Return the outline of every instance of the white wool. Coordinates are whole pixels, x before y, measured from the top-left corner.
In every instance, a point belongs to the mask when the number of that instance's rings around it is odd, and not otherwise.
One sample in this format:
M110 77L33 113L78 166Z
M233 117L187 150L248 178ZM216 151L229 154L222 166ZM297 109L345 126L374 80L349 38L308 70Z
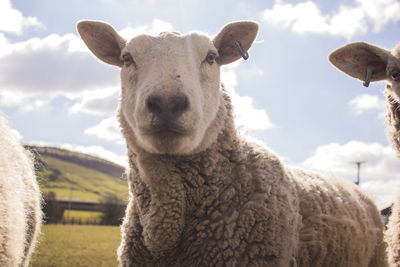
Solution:
M89 48L101 61L121 67L122 94L119 115L122 131L127 142L130 167L128 175L130 199L122 228L122 240L118 252L120 266L272 266L276 267L299 266L328 267L386 267L383 237L383 226L379 212L370 197L354 184L337 179L299 170L289 170L280 159L264 148L241 139L235 128L232 115L233 109L230 98L220 83L220 66L242 58L237 46L247 52L255 38L258 27L255 22L239 22L228 24L212 39L204 35L193 33L182 35L174 33L164 33L157 36L138 35L127 42L108 24L96 21L80 21L77 29Z
M386 113L387 135L400 158L400 42L394 49L388 50L368 43L360 42L354 42L346 45L335 50L329 55L329 59L333 65L343 72L353 77L364 81L364 85L368 86L369 82L380 81L388 81L384 93L386 97ZM393 212L389 219L388 229L385 234L385 239L388 244L388 257L390 266L400 266L400 211L400 199L399 197L393 207ZM368 69L371 74L368 81L367 75Z
M33 163L28 153L15 138L7 125L6 120L0 115L0 266L27 266L28 264L30 255L34 247L41 220L40 194L33 168ZM33 225L30 230L29 225Z

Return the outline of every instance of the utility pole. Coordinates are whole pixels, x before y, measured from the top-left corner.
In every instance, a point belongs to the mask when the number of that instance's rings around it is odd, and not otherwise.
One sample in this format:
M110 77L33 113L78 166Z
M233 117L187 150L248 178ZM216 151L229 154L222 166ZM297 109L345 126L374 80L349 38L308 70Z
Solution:
M357 181L354 183L357 185L359 185L360 181L360 174L361 164L365 163L365 161L358 161L354 163L357 165Z

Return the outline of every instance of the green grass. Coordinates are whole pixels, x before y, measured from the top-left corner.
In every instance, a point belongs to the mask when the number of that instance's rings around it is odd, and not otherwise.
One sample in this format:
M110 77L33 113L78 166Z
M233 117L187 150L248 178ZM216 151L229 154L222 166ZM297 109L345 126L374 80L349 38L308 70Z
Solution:
M37 173L41 190L45 194L51 192L55 193L57 199L70 199L75 200L98 201L108 195L114 195L123 200L128 200L128 189L127 182L120 178L111 176L104 173L69 162L46 156L42 156L41 158L49 167L42 170Z
M103 216L102 212L83 211L73 210L64 210L62 221L69 221L74 220L75 224L79 222L83 224L88 224L86 223L95 224L99 224L101 221L101 216Z
M56 267L93 266L118 266L116 251L120 241L120 232L119 227L113 226L82 226L60 225L44 225L42 228L42 234L39 240L39 244L32 258L30 266L35 267L48 267L52 266Z

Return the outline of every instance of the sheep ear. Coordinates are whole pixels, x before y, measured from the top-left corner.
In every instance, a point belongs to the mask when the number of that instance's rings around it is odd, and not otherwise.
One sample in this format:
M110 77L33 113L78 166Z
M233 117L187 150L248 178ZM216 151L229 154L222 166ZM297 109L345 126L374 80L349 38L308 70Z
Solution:
M256 37L258 30L258 25L254 22L246 21L241 22L237 22L231 23L225 26L215 37L213 41L214 45L218 50L219 55L217 59L217 63L221 65L228 64L237 60L242 57L242 56L235 42L238 41L241 45L244 52L248 51Z
M356 43L351 43L335 50L329 56L329 61L336 67L343 72L353 77L366 82L366 87L369 82L367 78L367 70L369 67L372 72L370 77L370 81L378 81L386 79L386 68L390 51L362 42L354 42Z
M77 29L81 37L87 46L92 52L98 58L106 63L122 67L123 63L120 57L122 49L125 47L126 41L116 32L112 26L104 22L96 21L85 20L83 21L79 21L77 25Z

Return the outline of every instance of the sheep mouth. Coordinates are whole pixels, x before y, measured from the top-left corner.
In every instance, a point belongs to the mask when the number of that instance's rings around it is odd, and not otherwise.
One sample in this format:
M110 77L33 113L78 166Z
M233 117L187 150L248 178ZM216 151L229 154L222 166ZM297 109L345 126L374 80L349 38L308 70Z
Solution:
M182 137L188 135L188 131L184 128L178 125L165 124L162 124L158 125L152 125L154 126L148 128L142 129L142 133L146 135L161 137Z

